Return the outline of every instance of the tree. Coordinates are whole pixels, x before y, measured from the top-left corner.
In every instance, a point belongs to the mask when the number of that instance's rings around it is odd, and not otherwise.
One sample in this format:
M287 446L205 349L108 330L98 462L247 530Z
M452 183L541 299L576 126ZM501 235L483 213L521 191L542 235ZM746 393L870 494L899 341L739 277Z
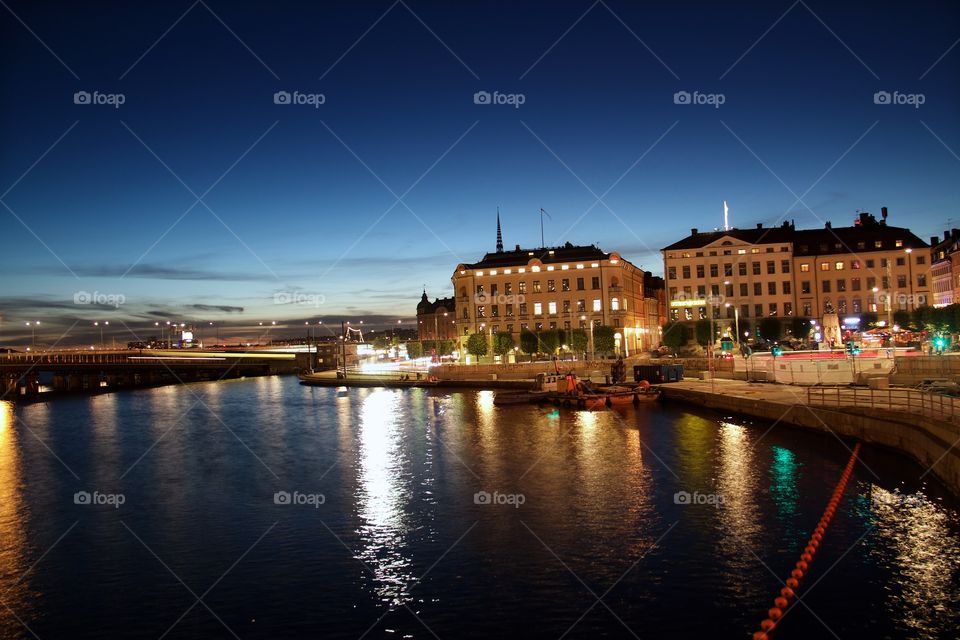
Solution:
M694 332L697 343L702 346L706 346L712 342L711 332L712 324L709 319L700 319L695 324Z
M406 344L408 358L412 359L416 359L422 357L424 352L423 344L415 341L411 341Z
M515 345L512 334L508 333L498 333L493 335L493 350L496 355L505 356L511 351L512 351Z
M790 322L790 332L793 337L798 340L805 341L809 336L811 325L809 319L797 316L794 316Z
M684 323L674 321L663 324L661 341L663 345L668 347L675 351L685 346L689 339L690 330Z
M613 328L608 326L598 326L593 329L594 350L598 353L605 354L613 353L616 347L615 337L614 336L615 332Z
M539 343L537 335L529 330L523 329L520 334L520 348L525 354L532 355L538 353Z
M488 351L487 336L483 333L474 333L469 336L467 342L466 349L468 353L474 356L479 360L483 356L487 355Z
M867 329L876 327L879 321L878 313L873 312L865 312L860 314L861 322L861 328Z
M388 336L376 336L373 341L373 345L375 349L382 350L390 348L391 342Z
M540 351L545 354L552 355L556 352L560 345L560 337L556 329L542 331L537 334L540 345Z
M911 323L911 315L908 311L904 310L898 310L893 312L893 320L894 324L899 326L903 328L909 326Z
M570 332L569 341L568 345L573 352L583 355L587 351L589 344L589 339L586 331L582 329L575 329Z
M776 341L781 337L782 327L780 320L775 317L765 317L758 323L758 333L763 339L769 342Z
M452 354L456 347L455 341L451 340L442 340L438 342L437 353L438 356L444 355L448 355Z

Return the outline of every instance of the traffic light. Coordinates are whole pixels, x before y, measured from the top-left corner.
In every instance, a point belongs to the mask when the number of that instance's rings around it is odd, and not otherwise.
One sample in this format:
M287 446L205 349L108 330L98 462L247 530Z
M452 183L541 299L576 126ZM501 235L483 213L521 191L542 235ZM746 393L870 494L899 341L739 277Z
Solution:
M846 353L851 356L855 356L860 354L861 350L859 346L853 341L848 341L846 344Z
M932 339L933 346L936 352L941 353L943 352L947 345L947 339L943 336L937 336Z
M771 353L773 357L777 357L782 356L782 350L780 346L773 346L771 349Z

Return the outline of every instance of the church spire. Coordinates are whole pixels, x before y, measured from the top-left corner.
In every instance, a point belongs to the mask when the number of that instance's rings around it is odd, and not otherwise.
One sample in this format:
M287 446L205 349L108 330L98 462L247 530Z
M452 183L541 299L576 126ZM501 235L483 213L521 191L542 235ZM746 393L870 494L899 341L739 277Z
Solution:
M499 207L497 207L497 234L496 251L499 253L503 252L503 245L501 228Z

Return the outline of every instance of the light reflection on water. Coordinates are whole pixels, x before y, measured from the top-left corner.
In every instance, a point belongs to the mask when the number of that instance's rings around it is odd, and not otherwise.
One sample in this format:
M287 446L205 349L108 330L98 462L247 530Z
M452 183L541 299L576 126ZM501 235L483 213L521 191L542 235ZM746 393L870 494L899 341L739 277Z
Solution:
M26 406L0 412L0 591L10 606L45 638L158 637L187 606L184 590L118 523L128 521L191 586L207 588L275 520L281 524L217 586L214 608L230 625L257 623L237 634L242 638L360 637L383 612L389 614L368 638L429 637L418 621L402 619L408 603L442 639L464 633L496 637L537 619L537 637L558 638L592 602L571 571L599 594L616 585L605 601L639 636L745 637L781 585L761 563L781 569L796 560L794 544L818 518L849 453L831 437L736 422L664 404L589 413L531 406L494 407L492 392L448 393L420 390L353 389L342 398L332 389L305 388L288 379L271 378L144 391ZM956 627L957 596L951 591L960 574L960 537L955 500L940 502L912 492L907 499L887 499L884 488L864 482L866 470L857 466L845 505L832 525L825 555L846 551L872 523L877 527L815 588L824 600L844 601L853 594L875 608L866 622L817 608L841 637L856 637L857 625L869 623L876 637L932 637ZM64 501L81 488L125 491L128 505L120 511L75 508ZM272 492L296 488L327 493L328 503L318 510L274 506ZM599 637L626 632L599 604L570 637ZM913 473L899 458L868 462L888 489ZM178 637L203 637L223 630L198 607ZM525 494L521 508L474 504L475 491ZM678 506L672 498L680 490L720 494L724 505ZM16 581L76 519L81 523L17 586ZM711 616L689 616L690 602L710 602ZM17 621L0 605L0 635ZM81 476L80 487L50 449ZM786 625L779 639L797 638Z

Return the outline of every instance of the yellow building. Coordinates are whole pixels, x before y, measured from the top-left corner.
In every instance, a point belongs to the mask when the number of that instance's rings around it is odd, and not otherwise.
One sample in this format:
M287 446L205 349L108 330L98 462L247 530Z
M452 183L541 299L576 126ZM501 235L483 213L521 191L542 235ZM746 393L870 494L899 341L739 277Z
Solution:
M669 316L671 320L690 321L712 317L749 323L765 317L790 318L796 316L819 320L829 308L842 316L874 311L884 320L884 314L930 304L929 259L928 245L907 229L886 225L887 211L884 207L882 221L867 213L860 213L851 227L834 227L828 222L823 229L797 230L791 222L775 227L704 232L693 229L688 237L663 249Z
M498 224L498 250L487 254L478 263L458 265L451 279L455 295L457 332L462 344L465 336L479 332L491 335L501 332L511 333L518 344L521 330L584 329L591 333L593 327L608 326L614 328L618 352L627 355L659 346L660 303L663 299L662 281L641 270L615 252L607 253L595 246L575 246L571 244L549 248L503 250Z

